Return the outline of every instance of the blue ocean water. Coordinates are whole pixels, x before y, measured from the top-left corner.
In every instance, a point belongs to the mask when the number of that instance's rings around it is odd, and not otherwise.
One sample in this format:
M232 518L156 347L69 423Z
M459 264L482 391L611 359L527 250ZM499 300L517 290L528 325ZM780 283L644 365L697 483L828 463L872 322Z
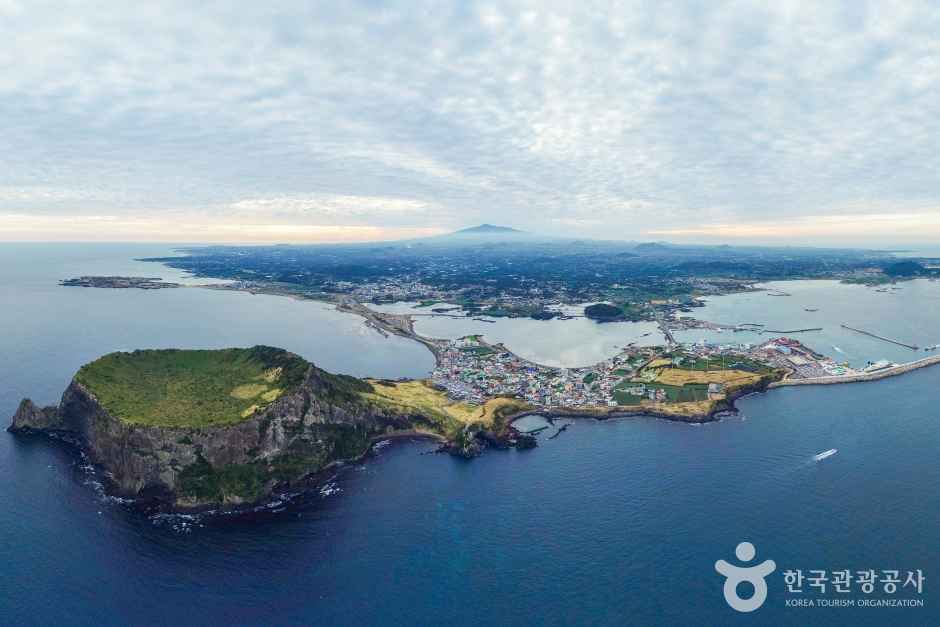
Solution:
M341 470L327 494L314 494L279 512L242 519L148 519L102 497L72 451L49 440L0 434L0 621L4 624L449 624L454 625L505 624L937 624L939 617L937 529L940 522L940 415L940 368L869 384L781 389L740 400L740 416L700 427L654 420L576 421L555 440L542 436L536 450L493 452L470 462L427 453L434 445L420 442L390 444L365 463ZM0 416L10 416L22 394L52 402L77 366L103 351L147 345L245 345L264 340L296 351L331 369L359 374L419 376L432 364L406 342L359 331L362 322L316 304L194 289L144 293L55 287L56 279L125 262L124 272L172 276L126 260L148 253L137 247L5 247L0 247L0 350ZM843 594L788 594L781 573L787 569L847 570L922 570L927 578L922 594L908 588L873 598L922 599L924 608L786 607L791 598L835 599ZM715 560L734 561L734 547L744 539L757 546L757 560L774 559L767 603L751 615L737 614L725 604ZM812 456L832 447L839 453L817 463Z

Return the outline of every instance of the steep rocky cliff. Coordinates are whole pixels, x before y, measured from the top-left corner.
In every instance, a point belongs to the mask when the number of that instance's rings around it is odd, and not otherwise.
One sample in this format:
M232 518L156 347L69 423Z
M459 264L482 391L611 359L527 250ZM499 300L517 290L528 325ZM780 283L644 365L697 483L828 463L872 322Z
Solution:
M40 408L27 398L21 402L9 430L20 433L56 433L73 437L86 451L92 460L106 470L115 493L176 510L253 503L318 471L333 461L359 456L368 449L370 438L387 430L411 427L411 417L367 402L356 393L370 389L368 383L353 378L330 375L309 363L300 383L276 399L233 424L210 424L202 426L165 426L135 423L111 412L77 376L67 388L58 406Z

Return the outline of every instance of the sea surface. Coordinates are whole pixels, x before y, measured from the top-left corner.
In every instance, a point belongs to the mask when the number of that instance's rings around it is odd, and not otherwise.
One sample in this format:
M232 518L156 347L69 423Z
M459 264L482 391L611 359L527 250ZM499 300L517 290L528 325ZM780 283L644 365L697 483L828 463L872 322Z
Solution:
M383 446L364 464L347 467L322 491L250 518L148 518L102 496L95 477L68 446L37 437L0 436L0 624L140 624L501 625L938 624L940 617L938 532L940 528L940 367L873 383L810 388L784 388L739 400L740 415L701 427L649 419L574 420L564 432L546 428L535 451L494 451L470 462L432 453L430 442L402 442ZM21 395L52 403L81 363L116 348L275 344L295 351L331 370L381 376L422 376L433 364L423 348L367 330L360 320L316 303L199 289L140 292L57 287L56 280L83 273L148 275L177 280L179 274L132 258L169 252L156 246L0 245L0 417L11 416ZM927 577L922 593L903 587L892 595L877 589L869 598L920 599L924 608L787 607L790 599L869 599L861 591L787 593L782 572L794 570L918 570ZM774 559L767 602L753 614L736 614L725 602L715 560L735 561L735 546L746 539L757 547L757 560ZM892 297L915 309L930 306L917 287ZM817 462L813 456L835 447L837 454ZM940 320L923 318L940 332ZM763 303L787 300L762 295Z

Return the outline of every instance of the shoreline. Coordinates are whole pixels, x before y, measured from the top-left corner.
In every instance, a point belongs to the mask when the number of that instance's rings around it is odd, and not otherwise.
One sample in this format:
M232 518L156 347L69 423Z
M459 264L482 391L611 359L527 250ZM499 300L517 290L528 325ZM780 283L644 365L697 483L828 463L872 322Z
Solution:
M447 442L446 437L433 433L410 429L394 431L370 437L368 444L364 451L358 455L347 458L333 460L323 467L288 484L275 487L269 496L249 503L234 505L224 508L205 506L188 507L175 505L167 510L148 509L146 502L132 501L129 505L145 514L196 515L219 517L224 516L238 516L269 511L272 504L285 504L291 500L285 501L282 497L293 494L297 496L314 494L330 483L335 474L350 465L362 463L376 455L375 445L383 441L432 441L442 444Z
M828 385L874 381L903 374L940 363L940 354L869 373L796 379L785 378L768 383L758 390L741 390L732 397L716 403L715 407L705 414L659 411L655 408L636 411L624 406L553 408L543 408L542 412L535 410L529 413L592 417L597 418L646 416L680 422L695 423L714 421L714 415L729 410L734 411L734 400L745 394L765 391L773 388L804 385ZM180 286L185 287L231 291L286 297L302 301L312 301L332 305L336 311L356 315L363 319L366 325L382 335L393 334L416 342L426 347L434 357L436 366L440 364L442 347L448 340L426 337L414 331L414 320L411 314L392 314L375 311L351 296L342 295L318 297L301 294L272 286L252 286L248 287L225 283L188 285ZM768 290L756 283L738 291L743 292ZM487 344L512 353L503 344L493 345ZM537 366L548 367L526 359L522 360ZM707 321L698 321L704 325L715 325ZM660 326L665 320L659 319Z
M577 408L560 408L534 409L507 416L508 424L527 416L541 416L550 420L566 418L577 419L592 419L600 421L611 419L638 418L650 418L667 420L673 422L692 424L700 424L716 421L715 415L722 413L736 410L727 408L704 414L697 415L689 414L672 414L650 410L628 410L624 407L616 408L612 407L595 409Z
M650 418L697 425L719 421L723 416L737 414L735 403L738 398L774 388L801 385L828 385L879 380L940 364L940 355L933 356L867 373L799 379L766 380L735 391L724 399L712 401L709 407L655 406L538 406L505 416L505 425L511 429L514 422L526 416L542 416L548 420L589 418L600 421L615 419ZM274 486L270 494L256 501L225 506L176 506L166 509L155 506L155 502L143 497L126 503L130 508L149 516L155 514L201 515L215 517L252 515L289 505L296 498L316 497L316 493L332 482L339 471L346 466L364 462L377 453L374 445L384 441L426 440L444 444L452 442L441 434L414 429L402 429L371 436L365 449L358 455L332 461L316 471L287 483ZM265 292L232 288L220 288L251 293L262 293L332 304L336 311L358 315L366 324L380 333L385 332L414 340L424 345L434 355L436 363L440 364L442 347L447 341L422 336L414 330L413 318L408 314L389 314L376 312L352 298L323 299L275 291ZM101 472L98 477L105 487L105 494L113 495L106 473ZM62 440L83 452L83 445L48 434L51 439ZM510 352L503 344L491 345ZM191 286L216 289L211 286ZM472 434L482 442L479 434Z
M172 506L158 505L150 498L128 498L119 494L105 467L90 460L84 441L67 432L26 429L12 433L21 436L43 439L60 445L65 453L74 457L89 467L85 472L94 477L100 487L102 497L149 518L153 516L210 517L214 518L246 516L270 512L278 506L287 506L295 497L314 495L331 482L338 472L350 465L363 463L378 454L374 446L380 442L429 441L444 445L448 440L439 434L411 429L394 431L370 437L367 447L361 454L352 457L334 460L320 469L282 486L276 486L268 496L251 502L219 506L205 505L189 507L177 504Z
M740 398L754 394L765 393L771 384L765 382L737 389L727 398L715 401L707 412L672 412L656 407L638 407L634 409L629 406L586 407L576 408L570 407L534 408L513 414L507 417L507 425L525 416L536 415L551 419L562 418L586 418L600 420L627 418L648 418L666 420L672 422L691 424L702 424L719 421L722 414L734 414L738 412L735 403Z
M375 445L384 441L392 442L401 441L431 441L443 444L447 442L446 438L437 434L415 430L399 430L370 437L368 445L362 453L352 457L334 460L330 462L322 468L299 479L290 484L276 487L269 496L250 503L241 504L224 509L216 507L206 506L191 508L175 506L165 511L148 511L145 504L134 502L130 503L131 507L147 515L158 514L220 517L227 516L244 516L272 511L272 505L287 505L297 496L307 496L315 494L331 483L336 474L348 466L365 462L376 455Z

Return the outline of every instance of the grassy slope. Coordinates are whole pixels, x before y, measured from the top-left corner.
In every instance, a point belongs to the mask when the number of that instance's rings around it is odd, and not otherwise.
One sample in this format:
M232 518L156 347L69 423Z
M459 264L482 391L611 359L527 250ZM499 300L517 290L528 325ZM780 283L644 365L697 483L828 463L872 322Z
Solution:
M662 406L668 412L681 414L686 410L698 411L709 403L707 391L708 383L721 383L726 393L742 388L755 385L765 378L773 376L773 371L762 365L743 358L734 358L728 366L723 366L721 360L709 360L697 359L686 367L679 368L671 367L672 363L671 359L661 358L652 361L643 368L633 380L624 380L614 388L614 397L620 405ZM627 394L625 390L642 382L649 388L662 388L667 396L667 404L650 402L643 398Z
M424 416L429 420L434 431L450 438L461 427L470 424L477 424L489 428L502 416L529 408L525 402L514 399L501 397L490 399L482 406L452 400L443 392L434 388L423 380L401 382L371 381L373 393L363 394L367 401L390 408L402 413Z
M352 458L363 453L369 446L371 431L352 425L321 425L314 427L323 440L332 444L324 449L317 444L316 451L295 451L262 461L215 468L203 460L189 466L180 474L180 490L184 503L213 502L249 502L261 497L264 485L271 480L293 480L322 467L331 460ZM481 407L453 401L423 381L365 381L320 371L318 375L323 383L321 390L338 400L371 404L415 417L416 429L451 437L457 436L465 425L476 425L498 430L504 428L506 416L530 407L517 399L493 398Z
M736 370L708 371L693 371L689 370L664 368L660 372L656 379L657 383L675 386L681 386L689 384L699 384L718 383L733 387L753 384L760 380L760 375L748 372Z
M268 347L254 347L249 349L202 350L143 350L130 353L112 353L82 367L76 375L76 380L92 392L109 412L125 422L152 426L193 427L237 423L300 384L309 365L304 359L285 351Z

